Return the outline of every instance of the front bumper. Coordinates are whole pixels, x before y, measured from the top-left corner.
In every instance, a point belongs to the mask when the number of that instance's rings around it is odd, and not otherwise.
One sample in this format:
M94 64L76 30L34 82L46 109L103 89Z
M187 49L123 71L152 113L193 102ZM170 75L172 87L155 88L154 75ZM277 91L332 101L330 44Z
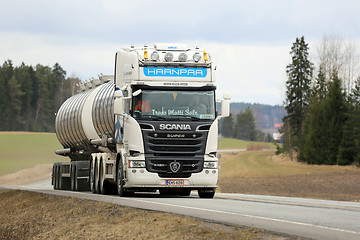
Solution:
M216 188L217 186L219 170L217 169L205 169L199 173L194 173L188 178L163 178L159 177L157 173L153 173L149 172L144 168L127 168L127 179L126 184L123 186L128 189L134 188L139 189L156 189L168 187L171 188L175 188L179 187L184 188L189 188L194 190L208 188ZM166 183L167 180L183 180L183 185L179 186L167 186Z

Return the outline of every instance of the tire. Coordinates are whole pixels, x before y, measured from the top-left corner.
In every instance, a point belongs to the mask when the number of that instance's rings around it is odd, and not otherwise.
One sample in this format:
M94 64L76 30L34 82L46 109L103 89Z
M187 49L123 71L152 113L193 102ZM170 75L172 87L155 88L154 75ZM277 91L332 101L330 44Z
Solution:
M198 190L198 194L200 198L214 198L215 192L215 190Z
M54 190L58 190L58 175L57 177L58 173L57 166L59 164L55 163L54 162L53 169L52 179L53 183L53 188Z
M99 175L99 181L100 193L104 195L107 195L109 192L109 185L107 181L105 179L105 170L103 165L103 161L102 158L100 162Z
M95 192L99 194L100 193L99 178L99 168L97 159L95 159L95 169L94 167L95 173L95 179L94 183L95 187Z
M95 184L95 170L93 162L95 162L91 160L90 166L89 179L90 190L92 193L96 193Z
M75 185L76 178L75 177L75 169L76 165L73 161L71 164L70 175L70 183L71 187L70 187L72 191L77 191L77 189Z
M61 190L70 190L71 187L70 178L66 177L62 177L62 164L60 163L58 163L58 189Z
M63 190L62 178L61 163L59 163L57 167L57 174L58 186L58 190Z
M122 159L120 157L120 159L117 165L117 192L120 197L122 197L126 196L125 190L124 187L124 175Z

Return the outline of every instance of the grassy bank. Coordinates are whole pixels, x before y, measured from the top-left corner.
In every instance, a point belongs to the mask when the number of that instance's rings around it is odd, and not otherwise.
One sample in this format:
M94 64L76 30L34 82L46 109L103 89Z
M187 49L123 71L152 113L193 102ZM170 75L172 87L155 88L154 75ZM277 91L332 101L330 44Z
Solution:
M223 154L221 161L221 166L219 186L222 192L235 193L286 196L291 197L299 197L348 201L360 201L360 187L359 183L360 175L360 168L353 166L339 166L309 165L290 160L287 156L276 156L273 149L269 151L253 151L236 153L232 154L230 153Z
M0 239L8 240L25 239L155 239L159 240L164 239L280 239L284 240L289 238L264 232L264 231L252 228L241 228L206 222L193 218L180 216L168 213L141 210L124 207L107 203L55 196L23 191L9 191L0 189L0 231Z
M62 147L58 141L54 133L29 133L21 132L17 133L11 132L0 132L0 176L18 171L19 170L29 168L41 164L47 164L59 161L64 161L65 158L57 156L54 152Z

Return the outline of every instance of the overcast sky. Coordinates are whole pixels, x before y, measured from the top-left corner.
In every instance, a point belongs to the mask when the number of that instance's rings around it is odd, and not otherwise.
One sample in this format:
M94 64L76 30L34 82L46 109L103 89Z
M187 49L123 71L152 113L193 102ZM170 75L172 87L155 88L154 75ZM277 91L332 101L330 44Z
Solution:
M113 74L115 52L123 47L128 47L132 44L139 46L161 42L173 42L187 43L189 47L199 46L209 51L217 66L217 80L220 97L224 91L230 92L234 101L269 104L282 104L285 97L286 65L290 63L290 47L297 37L303 36L310 47L312 61L316 62L316 47L325 34L337 34L345 39L360 40L360 0L304 0L300 1L288 0L253 0L249 1L233 0L92 0L0 0L0 64L10 58L17 67L22 62L28 65L42 64L52 66L57 62L66 70L68 76L74 75L86 80L100 73Z

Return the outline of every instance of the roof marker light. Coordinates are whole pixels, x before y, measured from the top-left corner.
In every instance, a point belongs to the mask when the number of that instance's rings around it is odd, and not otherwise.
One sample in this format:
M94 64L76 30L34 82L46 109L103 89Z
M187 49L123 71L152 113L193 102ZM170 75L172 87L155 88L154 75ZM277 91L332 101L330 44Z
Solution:
M204 61L208 61L208 57L207 54L205 50L203 50L204 60Z

